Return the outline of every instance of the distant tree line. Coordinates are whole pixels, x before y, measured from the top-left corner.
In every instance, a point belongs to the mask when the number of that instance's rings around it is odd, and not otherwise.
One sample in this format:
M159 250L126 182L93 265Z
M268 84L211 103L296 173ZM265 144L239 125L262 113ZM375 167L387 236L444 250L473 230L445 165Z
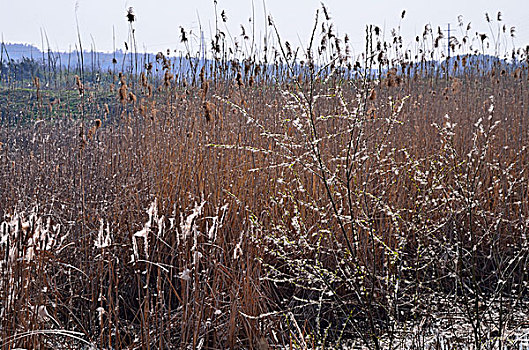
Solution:
M39 62L32 58L23 57L22 59L18 60L11 59L7 61L0 62L0 81L5 82L11 80L22 82L25 81L32 81L36 76L41 80L44 76L44 68L41 62Z

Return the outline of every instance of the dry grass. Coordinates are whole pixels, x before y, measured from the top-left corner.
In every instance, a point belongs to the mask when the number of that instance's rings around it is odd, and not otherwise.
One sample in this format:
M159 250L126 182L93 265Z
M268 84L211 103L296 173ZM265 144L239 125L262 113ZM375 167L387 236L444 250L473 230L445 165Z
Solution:
M278 42L277 51L282 60L266 65L247 60L239 63L218 60L215 67L183 72L161 53L156 68L164 73L156 79L151 66L139 76L116 76L113 103L97 105L96 95L109 87L85 84L76 76L69 87L84 96L79 108L83 120L59 116L49 120L1 127L0 132L0 216L4 218L0 231L0 348L75 348L90 344L97 348L230 348L323 348L353 339L370 348L439 346L428 335L438 332L440 341L486 348L495 338L507 342L527 314L528 210L528 63L515 70L506 65L487 70L463 57L447 79L446 70L400 63L380 79L364 76L328 27L317 60L335 62L318 76L309 56L305 65L287 66L293 49ZM365 61L362 66L386 64L380 50L367 46L381 62ZM374 44L374 28L366 34Z

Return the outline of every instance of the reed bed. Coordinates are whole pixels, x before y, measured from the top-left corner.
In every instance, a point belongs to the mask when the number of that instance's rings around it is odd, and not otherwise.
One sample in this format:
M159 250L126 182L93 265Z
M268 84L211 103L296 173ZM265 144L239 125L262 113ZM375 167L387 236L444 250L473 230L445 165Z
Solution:
M366 29L366 53L358 59L350 56L346 38L336 37L326 7L316 17L312 44L304 54L283 43L271 17L268 34L276 40L257 57L243 57L235 46L233 58L218 28L208 62L190 55L185 60L158 54L155 61L119 74L110 73L98 84L62 71L61 90L45 89L37 78L33 82L35 101L27 106L27 118L17 118L23 111L9 109L2 116L0 164L0 348L95 348L114 349L189 348L218 349L325 348L351 346L367 348L498 348L516 345L527 325L528 290L529 140L527 51L513 51L514 64L467 52L464 39L449 66L426 60L441 54L427 25L414 60L399 44L398 30L387 44L374 25ZM46 106L42 95L59 94L62 98ZM3 88L16 92L19 81L7 79ZM188 41L182 28L182 42Z

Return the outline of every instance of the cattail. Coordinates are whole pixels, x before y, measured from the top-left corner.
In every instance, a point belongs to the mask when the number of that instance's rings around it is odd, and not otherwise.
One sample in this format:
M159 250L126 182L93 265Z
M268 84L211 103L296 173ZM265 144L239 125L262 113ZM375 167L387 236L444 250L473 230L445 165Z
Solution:
M237 74L236 80L239 87L242 87L243 86L242 75L240 71L238 71Z
M82 150L85 148L87 141L84 132L84 128L82 124L81 123L79 134L80 142L79 149Z
M249 73L251 68L251 64L250 61L245 61L245 65L244 70L246 77Z
M183 27L180 27L181 31L181 41L182 43L186 43L188 40L186 34L186 33Z
M148 94L148 95L146 96L151 97L153 92L153 88L152 85L149 84L147 88Z
M141 84L143 87L147 87L148 81L147 83L147 78L144 72L141 72L140 77Z
M207 122L210 122L212 117L212 110L214 106L213 104L205 100L203 106L205 114L205 118Z
M457 94L459 92L462 85L461 81L460 80L456 78L452 83L451 85L451 89L453 94Z
M165 87L169 87L174 76L167 70L165 71L164 80L164 85Z
M137 99L136 95L132 92L129 92L129 101L134 104L136 103Z
M122 84L119 90L119 99L122 104L124 104L126 100L127 96L128 89L126 84Z
M81 96L83 96L84 92L84 86L80 79L78 75L75 75L76 85L78 89L80 97Z
M100 119L96 119L94 122L94 126L91 127L88 132L86 139L84 139L84 140L85 145L87 140L91 140L93 136L94 136L96 132L101 126L101 121ZM84 145L83 146L84 148Z
M435 38L434 44L434 48L438 48L439 47L439 43L442 38L443 37L439 36Z
M127 11L126 17L128 22L131 23L135 21L136 17L133 11L133 7L129 7Z
M248 40L249 38L247 34L246 33L244 26L241 23L240 27L241 25L242 34L240 35L244 38L242 39Z
M367 111L367 116L372 118L373 119L377 118L376 117L376 111L375 107L371 106Z
M369 96L369 100L375 100L377 96L376 90L374 89L372 89Z
M204 98L205 98L209 89L209 82L206 81L203 85L202 90L203 90L203 94Z
M126 84L125 75L124 77L123 73L120 72L118 76L119 78L119 80L122 85Z
M202 85L204 84L205 80L205 66L202 66L201 70L199 74L200 81Z

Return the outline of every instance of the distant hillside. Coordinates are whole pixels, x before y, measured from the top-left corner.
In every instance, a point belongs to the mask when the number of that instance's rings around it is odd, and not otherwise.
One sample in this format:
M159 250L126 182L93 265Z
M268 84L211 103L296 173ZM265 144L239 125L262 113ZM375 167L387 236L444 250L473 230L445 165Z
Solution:
M81 61L81 56L79 51L65 52L59 52L49 51L43 52L38 48L34 46L25 44L14 44L6 43L2 45L0 58L4 64L12 60L16 62L27 58L32 59L38 62L50 62L53 66L74 68L79 66ZM141 53L135 54L118 50L114 53L109 53L89 51L83 51L83 55L82 59L85 69L92 70L111 70L115 68L118 72L131 67L137 64L140 66L147 63L156 61L156 54Z

